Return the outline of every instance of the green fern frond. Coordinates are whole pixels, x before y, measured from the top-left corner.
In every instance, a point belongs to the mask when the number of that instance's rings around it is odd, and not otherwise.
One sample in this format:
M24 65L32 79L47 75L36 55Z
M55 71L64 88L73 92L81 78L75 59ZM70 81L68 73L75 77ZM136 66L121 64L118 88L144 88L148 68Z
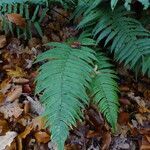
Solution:
M96 71L95 77L93 79L91 91L93 97L94 95L93 102L98 105L99 111L103 113L108 122L112 127L113 131L115 131L116 127L118 112L119 105L118 100L118 96L117 94L119 90L118 91L118 86L116 81L114 80L117 79L117 76L114 70L112 69L113 65L109 63L109 59L102 53L98 53L100 54L97 54L97 64L98 68Z
M144 58L146 57L150 57L150 32L143 28L141 24L136 20L128 16L132 13L123 10L122 8L119 8L112 12L110 9L104 9L100 8L102 9L96 9L92 11L88 14L84 15L82 20L78 26L80 28L85 28L90 26L94 27L92 31L92 35L96 38L98 44L101 40L105 39L105 46L112 42L110 50L110 52L114 52L115 58L116 60L120 62L124 62L125 65L129 65L131 69L139 68L142 72L142 66L145 61L141 61L146 59ZM148 65L148 68L150 68L150 65ZM144 71L143 74L145 73Z
M42 93L41 101L45 106L46 110L44 114L47 120L47 125L50 129L53 141L57 143L59 150L63 150L64 143L69 133L69 128L76 125L76 120L80 120L82 116L82 110L87 103L88 105L88 97L86 93L86 88L89 88L89 84L91 81L90 73L92 72L92 63L94 59L95 61L94 51L86 46L82 46L82 45L78 48L74 48L64 43L49 43L48 45L54 48L43 53L38 57L36 62L46 61L39 69L39 74L36 80L36 93Z
M13 36L15 33L16 32L19 38L20 37L24 37L25 39L33 37L32 36L32 34L31 29L33 25L35 29L36 29L38 34L41 36L43 36L42 30L40 25L46 14L48 10L48 8L41 8L43 9L42 13L40 17L38 15L40 8L39 4L38 6L37 4L34 11L31 16L31 12L29 11L29 7L31 7L27 4L21 3L22 4L16 3L14 5L10 4L2 5L0 9L0 11L2 18L2 22L3 30L5 31L5 35L6 34L10 31ZM27 24L25 28L22 28L24 29L18 27L14 24L8 21L5 15L10 14L12 13L16 13L19 14L25 19Z

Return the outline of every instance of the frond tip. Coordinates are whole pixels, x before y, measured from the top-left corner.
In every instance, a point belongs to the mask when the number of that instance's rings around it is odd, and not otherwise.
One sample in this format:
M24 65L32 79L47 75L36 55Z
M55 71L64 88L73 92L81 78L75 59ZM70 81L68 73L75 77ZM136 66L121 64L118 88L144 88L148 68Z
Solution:
M58 150L63 150L64 143L69 133L69 127L75 126L77 120L81 119L82 114L82 110L88 102L88 97L86 93L86 88L88 88L91 80L90 74L92 70L92 63L95 58L93 50L85 46L80 45L80 48L73 48L67 44L59 43L48 43L49 46L53 47L52 49L47 51L43 53L38 57L36 62L46 61L39 69L39 74L36 80L37 85L36 88L36 93L42 93L41 100L46 107L44 115L47 120L47 124L51 131L52 139L58 146Z
M107 120L112 127L113 131L115 131L117 121L118 111L118 106L119 106L117 93L118 91L118 87L117 83L114 79L118 78L117 77L115 73L116 72L111 69L112 65L108 62L109 59L102 54L100 53L97 57L98 63L97 61L98 69L92 83L92 89L91 87L92 96L94 96L93 101L96 105L97 104L99 109L104 115Z

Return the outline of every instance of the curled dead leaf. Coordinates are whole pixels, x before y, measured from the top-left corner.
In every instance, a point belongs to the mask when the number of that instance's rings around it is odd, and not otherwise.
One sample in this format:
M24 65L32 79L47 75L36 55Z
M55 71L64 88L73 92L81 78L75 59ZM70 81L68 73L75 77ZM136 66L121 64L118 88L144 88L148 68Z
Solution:
M7 14L6 16L9 21L22 28L25 28L26 24L26 20L19 14L15 13L10 13L12 14Z
M13 78L12 82L16 84L25 84L29 82L29 80L25 78Z

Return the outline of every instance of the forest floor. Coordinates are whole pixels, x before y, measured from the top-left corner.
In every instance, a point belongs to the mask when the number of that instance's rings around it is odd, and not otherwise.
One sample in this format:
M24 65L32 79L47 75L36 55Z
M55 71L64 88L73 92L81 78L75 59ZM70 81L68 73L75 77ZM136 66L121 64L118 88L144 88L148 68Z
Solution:
M50 141L50 134L47 128L46 130L44 118L38 117L44 112L44 108L39 101L39 97L34 95L35 84L34 81L37 74L38 65L33 65L33 61L35 60L36 56L47 49L42 45L50 41L64 42L67 38L76 36L78 33L72 25L68 25L68 15L64 10L56 8L57 14L54 10L51 20L48 15L43 24L45 31L45 35L42 39L34 37L28 41L12 37L7 37L1 33L0 38L0 110L0 150L20 150L24 149L29 150L56 150L55 144ZM122 67L122 65L118 65L117 70L120 77L119 83L120 91L119 97L120 105L118 122L117 126L117 130L115 133L111 133L111 129L104 119L101 113L98 112L95 106L89 106L84 112L84 119L82 123L78 122L76 127L70 131L70 135L66 142L65 150L103 150L107 149L114 150L150 150L150 80L146 77L141 77L136 79L134 74L127 69Z

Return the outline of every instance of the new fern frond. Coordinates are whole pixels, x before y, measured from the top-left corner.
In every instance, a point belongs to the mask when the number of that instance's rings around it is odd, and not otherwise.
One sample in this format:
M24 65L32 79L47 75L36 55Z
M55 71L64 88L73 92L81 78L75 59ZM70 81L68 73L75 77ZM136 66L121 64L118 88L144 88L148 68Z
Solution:
M100 112L102 112L109 123L112 127L115 132L117 122L118 110L119 107L118 98L117 92L119 91L118 88L117 82L114 80L117 79L117 76L114 70L112 69L113 65L109 63L109 59L102 53L98 53L97 56L97 70L95 70L95 76L93 79L91 86L91 91L93 98L94 96L93 101L98 107Z
M97 40L97 44L98 43L104 39L105 41L105 46L109 45L108 44L108 43L112 43L110 49L109 47L110 52L114 52L115 60L119 61L120 62L124 62L125 65L129 65L131 69L133 69L137 72L142 71L142 66L145 62L146 57L150 57L150 32L143 28L141 24L136 20L130 17L131 13L126 11L123 10L125 9L119 8L114 10L113 12L109 9L97 9L97 8L87 13L89 14L83 14L83 18L79 25L78 24L78 28L88 28L93 27L92 32L93 37ZM149 64L147 70L149 70L150 69L150 65ZM142 74L149 73L144 71L143 71Z
M36 80L36 93L41 93L42 91L41 101L45 106L46 110L44 114L47 120L47 124L50 128L51 133L53 141L57 143L59 150L63 150L64 143L69 133L69 128L76 125L76 120L80 120L83 115L82 110L88 102L88 97L86 92L86 88L89 88L89 84L91 81L90 73L92 72L92 68L93 60L95 60L94 51L86 46L82 46L82 43L80 48L73 48L65 43L49 43L48 45L53 47L53 48L43 53L37 58L37 62L46 61L39 69L39 74Z

